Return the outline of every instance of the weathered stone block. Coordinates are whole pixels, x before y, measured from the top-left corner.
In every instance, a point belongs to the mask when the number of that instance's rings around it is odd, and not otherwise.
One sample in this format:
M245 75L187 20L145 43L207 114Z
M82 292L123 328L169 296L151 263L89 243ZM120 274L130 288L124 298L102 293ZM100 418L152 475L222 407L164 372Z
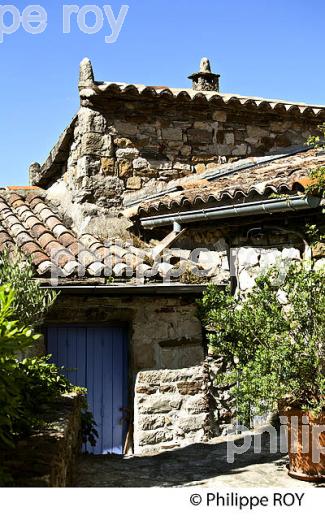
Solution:
M88 132L88 133L83 134L81 140L81 154L83 155L100 154L103 148L103 137L101 134L92 132Z
M139 150L136 148L123 148L116 150L116 157L119 159L127 159L132 160L138 157L139 155Z
M104 175L114 175L115 169L115 160L112 158L108 158L106 157L101 159L101 169Z
M114 143L117 148L133 148L134 146L131 140L127 138L123 137L117 137L114 139Z
M135 170L139 170L151 168L147 160L141 157L138 158L133 160L133 167Z
M187 397L184 404L184 410L185 410L194 414L203 413L208 411L208 402L206 396L205 398L202 394L200 395L196 395Z
M159 444L163 442L171 441L173 438L173 434L171 431L161 430L159 431L147 432L143 432L139 434L138 443L141 446L149 445L154 444Z
M93 132L97 133L104 134L106 129L106 120L104 116L98 112L88 108L81 107L78 114L78 124L79 126L78 131L83 134L84 133Z
M247 136L250 137L256 137L260 138L264 137L269 136L269 130L257 126L247 125Z
M202 382L180 382L176 385L178 390L181 395L195 395L200 392L202 391Z
M315 271L320 271L325 270L325 258L320 258L315 262L314 267Z
M197 163L195 167L195 171L199 174L203 174L206 170L207 169L206 164L202 163Z
M191 172L191 165L188 164L183 162L178 161L174 163L173 168L173 169L180 170L184 172L184 171Z
M192 147L188 145L184 145L183 147L182 145L181 151L181 155L184 157L190 157L192 153Z
M234 147L231 153L231 155L236 156L243 156L247 154L247 144L243 143Z
M187 131L187 134L189 143L197 144L212 143L213 141L213 135L212 130L205 130L191 129Z
M172 385L166 384L168 385L162 384L160 384L159 389L160 392L163 393L175 393L177 388L176 389L176 385Z
M164 427L165 425L165 416L163 415L161 416L157 415L151 416L153 415L145 416L147 415L142 415L139 419L138 426L140 430L156 430Z
M312 245L312 254L313 258L325 258L325 243L323 242L317 242L316 244Z
M135 190L139 190L142 186L142 181L140 177L131 177L127 179L127 181L126 185L127 189Z
M109 134L104 134L104 135L102 139L102 144L101 155L105 157L113 157L114 153L113 140L111 135Z
M139 128L138 125L131 123L120 121L116 120L118 121L115 121L114 125L116 129L121 135L122 137L129 136L134 136L139 132Z
M286 261L287 260L299 260L301 259L301 255L299 250L295 248L284 248L282 251L282 259Z
M77 179L81 179L95 175L99 173L100 167L100 161L88 156L84 156L79 159L77 163L76 174Z
M239 285L241 290L244 291L251 289L255 284L255 281L253 277L249 275L247 271L245 270L244 270L240 273L239 278Z
M119 177L124 179L125 178L131 177L133 174L133 167L132 162L126 159L118 161L118 167Z
M224 139L226 144L229 145L234 145L235 143L235 137L233 133L231 133L227 132L226 134L225 132L225 139Z
M217 144L216 146L216 150L213 151L216 152L217 152L219 156L227 156L231 155L233 148L231 145L225 144Z
M204 130L209 130L209 132L212 128L210 123L206 121L195 121L194 123L194 127L195 129Z
M208 419L206 414L197 414L197 415L186 417L182 417L178 419L177 423L180 428L186 433L194 432L198 430L202 429L202 425L206 423Z
M141 372L139 372L138 377L138 382L142 384L149 384L174 383L181 381L193 381L202 380L204 371L202 367L191 367L187 368L178 370L156 370Z
M167 397L166 394L160 395L155 394L148 397L148 398L144 403L139 406L139 412L148 414L153 413L168 413L172 410L179 410L183 402L182 397L177 396L173 396Z
M135 392L138 394L142 394L151 395L157 393L159 388L158 386L154 387L154 386L141 385L137 385L135 389Z
M182 129L169 127L170 128L163 128L161 132L162 132L162 137L164 140L175 141L183 141L183 133Z
M212 251L201 251L198 258L198 263L206 270L213 270L221 265L221 260L220 255L218 252Z
M245 247L239 249L237 255L237 262L239 269L258 265L259 262L260 252L253 248Z
M271 267L279 264L280 262L282 257L281 252L277 249L271 249L267 250L261 251L260 264L261 271L266 271L271 268Z

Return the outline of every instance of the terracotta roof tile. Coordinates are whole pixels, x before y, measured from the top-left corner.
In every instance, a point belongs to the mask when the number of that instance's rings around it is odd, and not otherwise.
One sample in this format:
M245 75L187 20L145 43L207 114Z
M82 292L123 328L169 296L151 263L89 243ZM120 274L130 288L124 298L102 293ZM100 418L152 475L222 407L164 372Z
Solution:
M22 252L27 256L29 256L33 254L34 253L38 253L36 252L42 253L42 251L39 245L34 242L28 242L21 247Z
M23 255L30 258L39 276L60 278L73 277L74 279L100 277L104 280L110 277L126 280L140 276L144 280L151 281L150 275L161 281L164 276L165 272L172 272L172 265L168 263L166 268L159 267L159 259L155 259L155 265L152 269L148 264L147 259L151 259L149 263L153 262L152 252L150 248L142 249L121 241L111 241L104 243L96 237L88 233L78 237L65 224L56 208L54 209L41 191L31 193L26 191L27 195L20 190L14 193L10 190L0 194L0 251L7 249L12 252L17 247Z
M191 208L209 204L220 205L229 202L229 198L233 202L240 198L259 197L267 197L273 193L286 194L301 192L312 182L308 175L311 170L325 164L325 155L313 150L293 154L272 160L268 163L254 164L254 159L239 161L236 169L236 163L227 166L223 165L214 173L206 184L202 185L202 178L197 178L197 185L193 178L190 185L180 183L177 190L167 195L158 196L152 201L140 203L138 210L138 215L143 216L167 213L171 211Z
M104 93L108 96L113 96L120 95L125 98L143 96L154 99L163 98L175 99L181 102L186 101L201 101L226 106L245 107L254 108L263 111L286 112L292 113L298 116L302 114L319 117L324 117L325 113L325 105L309 105L303 102L293 102L285 100L261 98L230 93L224 93L213 91L198 91L188 88L175 88L169 87L149 86L138 84L130 84L118 82L97 82L96 89L98 93ZM82 90L79 95L83 96Z
M5 188L9 191L25 191L29 192L30 191L39 190L39 187L37 186L8 186Z
M66 247L68 247L77 242L75 237L73 236L71 232L67 231L65 233L60 236L60 242Z
M40 251L35 251L37 252L31 253L31 258L33 263L33 265L34 263L37 268L42 262L49 261L49 257L44 253Z

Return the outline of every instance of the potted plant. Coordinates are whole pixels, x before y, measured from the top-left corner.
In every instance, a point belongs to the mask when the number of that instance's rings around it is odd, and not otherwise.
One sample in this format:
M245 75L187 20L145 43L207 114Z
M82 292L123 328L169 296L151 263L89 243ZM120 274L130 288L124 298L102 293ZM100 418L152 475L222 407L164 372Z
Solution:
M226 370L217 376L217 384L230 389L230 394L236 399L238 420L247 422L252 407L256 413L264 414L277 408L281 415L287 416L289 423L289 472L292 477L314 480L325 479L325 433L320 432L325 422L325 371L324 360L325 338L325 294L324 271L316 271L309 265L299 262L291 265L282 283L278 283L278 274L275 270L256 280L256 286L247 294L232 295L230 290L222 291L212 286L208 288L201 303L201 314L208 333L210 353L223 359ZM312 445L316 442L323 443L324 451L318 462L313 461ZM309 437L310 445L308 450L305 432L302 427L309 425L309 429L320 433L317 439ZM292 440L296 435L298 440L292 448Z

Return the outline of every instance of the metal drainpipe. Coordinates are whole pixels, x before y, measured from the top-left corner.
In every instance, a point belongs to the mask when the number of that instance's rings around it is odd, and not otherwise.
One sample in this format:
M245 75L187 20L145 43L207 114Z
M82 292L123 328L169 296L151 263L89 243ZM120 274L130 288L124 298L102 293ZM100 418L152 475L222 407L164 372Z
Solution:
M182 229L182 227L180 223L175 220L173 223L173 231L177 233L180 233Z
M294 196L289 198L277 199L268 199L260 201L244 203L235 205L231 205L217 208L209 208L201 210L194 210L176 213L153 217L145 217L140 220L143 227L152 229L161 226L166 226L175 222L182 223L216 220L226 218L254 215L263 213L270 214L280 212L305 210L319 206L321 198L308 195L306 196Z

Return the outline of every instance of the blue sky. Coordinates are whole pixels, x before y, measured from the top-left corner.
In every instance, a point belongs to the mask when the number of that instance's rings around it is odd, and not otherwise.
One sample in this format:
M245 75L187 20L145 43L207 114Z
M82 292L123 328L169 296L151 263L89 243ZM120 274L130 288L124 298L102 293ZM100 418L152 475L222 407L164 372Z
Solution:
M28 184L28 165L34 161L43 162L60 134L78 109L79 104L77 86L79 61L88 55L93 63L96 79L110 81L122 81L181 87L191 86L186 76L196 71L201 57L207 55L211 59L214 71L221 74L221 91L241 94L301 101L325 105L325 82L324 45L325 2L321 0L209 0L105 0L80 1L36 0L48 13L48 26L42 34L30 35L22 28L10 35L5 35L0 47L1 80L0 89L0 186ZM130 6L117 42L113 44L104 43L111 31L106 17L103 29L96 34L86 35L78 29L75 15L71 20L71 34L62 34L63 5L73 4L83 6L96 3L96 6L111 5L114 13L118 14L122 4ZM21 11L33 2L8 0L8 4L16 6ZM87 23L94 23L94 18L90 16ZM4 22L12 23L8 15Z

